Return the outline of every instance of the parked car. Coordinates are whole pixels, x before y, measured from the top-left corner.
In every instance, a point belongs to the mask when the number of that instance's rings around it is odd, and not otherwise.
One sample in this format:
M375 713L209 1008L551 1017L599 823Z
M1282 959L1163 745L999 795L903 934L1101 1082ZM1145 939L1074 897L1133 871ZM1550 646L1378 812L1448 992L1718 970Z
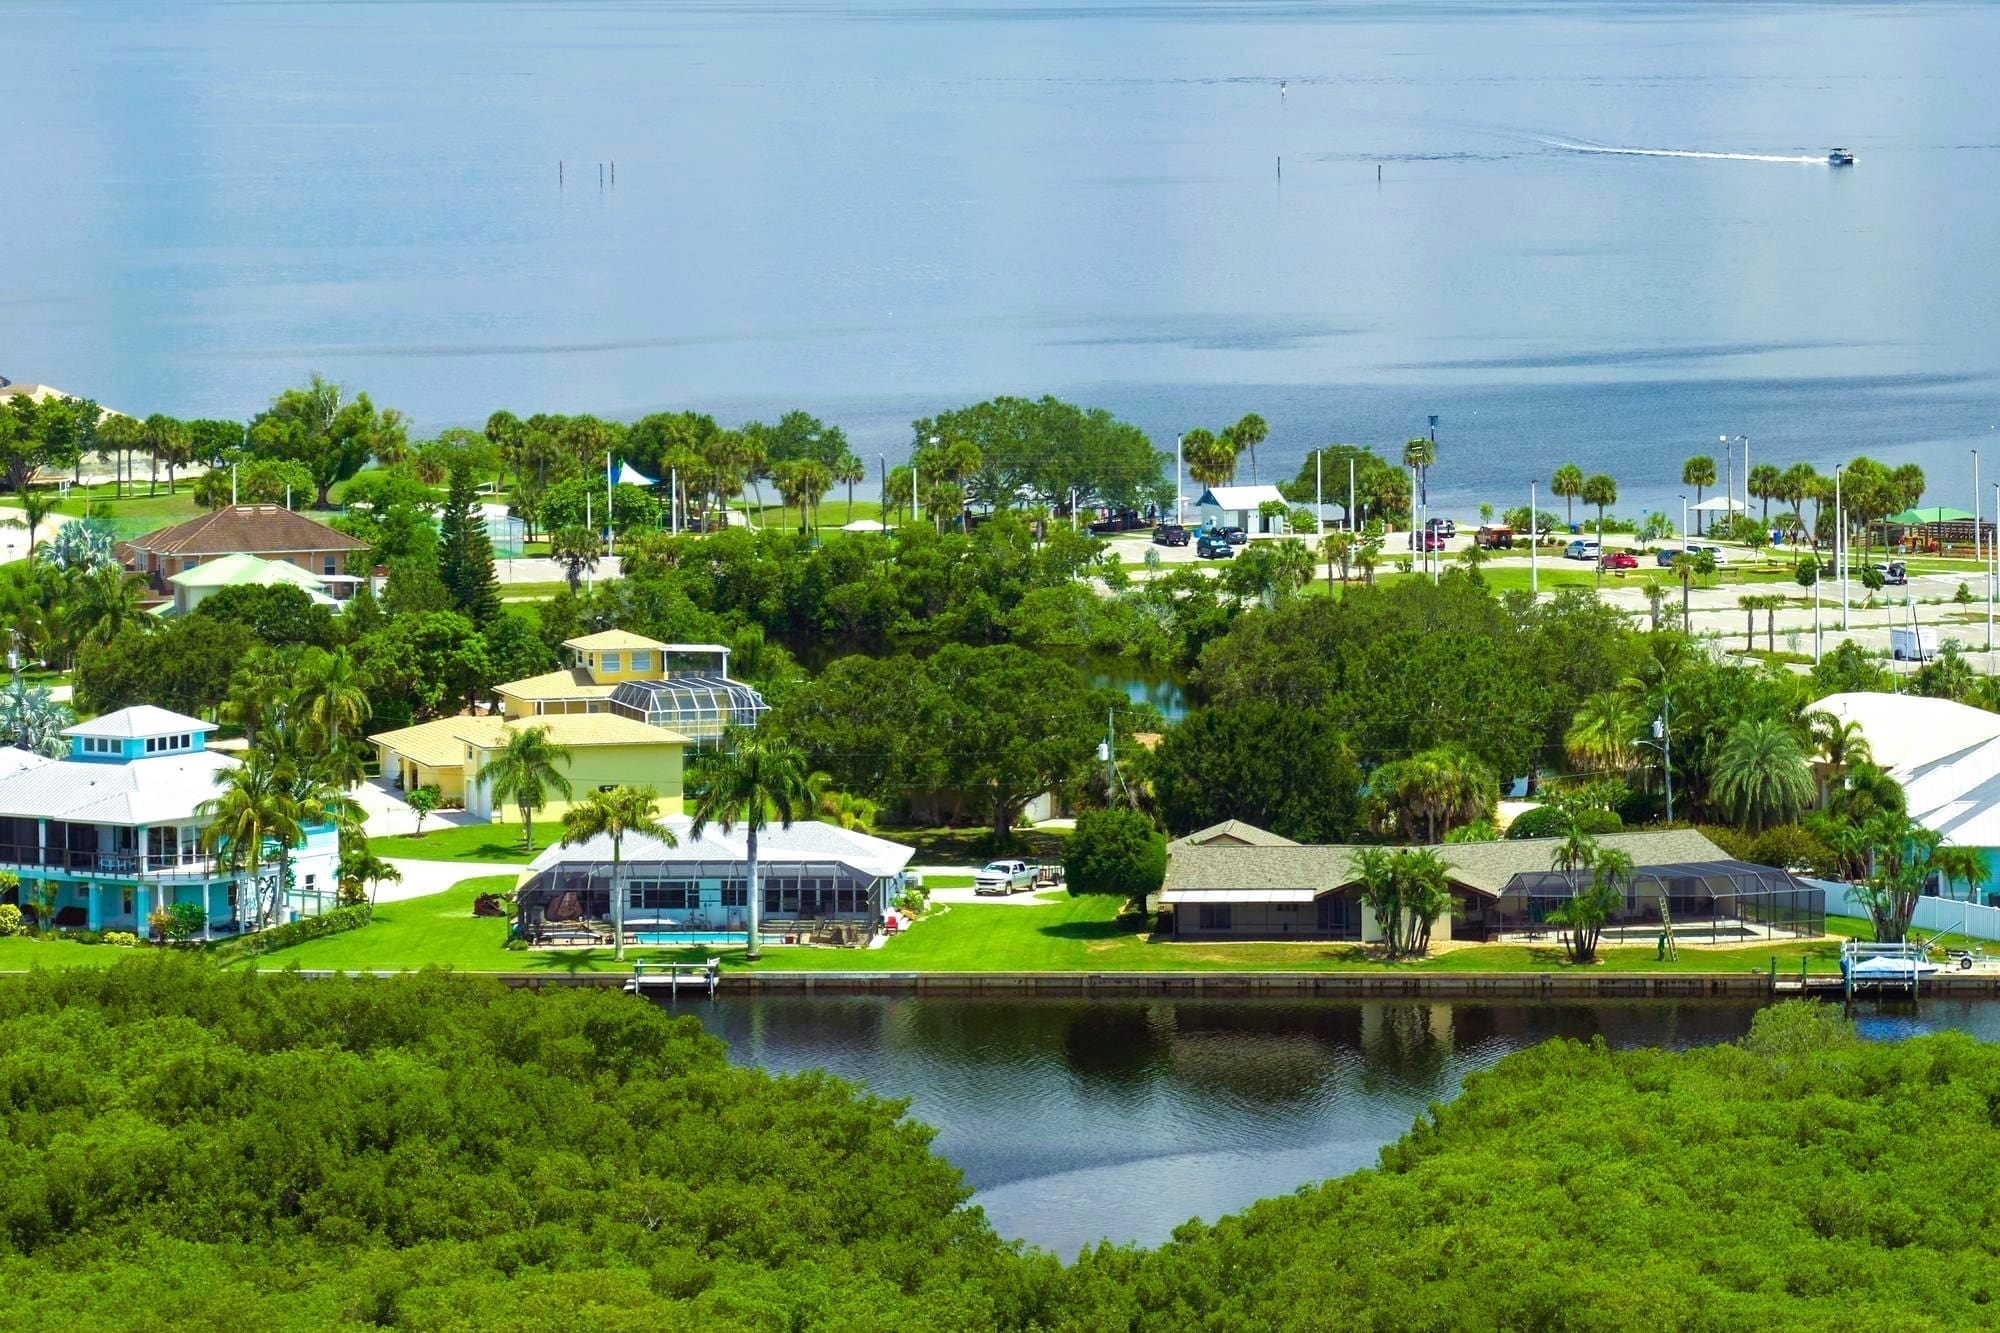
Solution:
M1088 530L1097 535L1106 535L1136 530L1145 525L1145 521L1137 511L1129 508L1112 511L1107 511L1101 519L1088 525Z
M1037 871L1023 860L1000 860L989 863L974 874L975 893L979 895L1009 895L1031 889L1035 886Z
M1195 545L1196 553L1199 557L1209 559L1232 559L1234 553L1227 540L1220 533L1203 533L1197 540Z
M1172 547L1187 546L1191 540L1188 531L1184 526L1176 524L1160 524L1153 529L1151 541L1155 544Z
M1579 539L1571 542L1564 553L1566 559L1583 561L1594 561L1601 552L1600 543L1595 539Z
M1602 554L1598 562L1599 568L1606 570L1638 569L1639 561L1635 555L1628 551L1610 551Z
M1663 568L1671 568L1676 557L1684 552L1679 548L1661 547L1655 553L1656 563Z
M1418 535L1418 545L1420 550L1431 552L1441 552L1446 549L1447 539L1444 533L1432 530L1426 530Z
M1873 567L1882 577L1885 585L1898 586L1908 585L1908 577L1905 563L1901 561L1892 561L1885 564L1879 563Z
M1238 546L1246 544L1248 535L1244 528L1238 527L1224 527L1219 530L1221 536L1232 546Z
M1446 538L1455 537L1456 533L1455 521L1448 518L1434 517L1427 520L1425 525L1427 530L1437 532Z
M1503 525L1483 525L1475 531L1474 542L1481 549L1511 549L1513 545L1513 534L1510 527Z

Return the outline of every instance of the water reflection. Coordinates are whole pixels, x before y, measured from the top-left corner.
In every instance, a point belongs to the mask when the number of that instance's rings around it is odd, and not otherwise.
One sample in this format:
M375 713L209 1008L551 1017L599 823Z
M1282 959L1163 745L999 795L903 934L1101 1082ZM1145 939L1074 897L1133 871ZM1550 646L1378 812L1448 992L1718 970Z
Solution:
M822 1066L881 1095L909 1099L912 1115L938 1129L935 1149L960 1166L998 1230L1067 1255L1100 1238L1156 1244L1190 1214L1210 1218L1300 1185L1367 1166L1433 1102L1454 1097L1467 1073L1552 1036L1674 1048L1732 1039L1747 1031L1756 1004L1721 1001L1509 1004L1173 1000L1001 1000L799 996L736 997L692 1008L707 1028L730 1043L732 1058L782 1072ZM1917 1020L1888 1015L1881 1036L1904 1035ZM1927 1007L1923 1020L1963 1025L1964 1017Z

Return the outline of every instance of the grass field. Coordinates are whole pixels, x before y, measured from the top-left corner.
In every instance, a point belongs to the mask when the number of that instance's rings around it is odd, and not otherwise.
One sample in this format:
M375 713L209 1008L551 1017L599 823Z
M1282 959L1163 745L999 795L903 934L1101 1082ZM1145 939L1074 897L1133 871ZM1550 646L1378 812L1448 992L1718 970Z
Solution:
M533 850L525 848L518 823L475 824L462 826L434 825L420 836L400 835L370 838L368 847L376 856L387 858L444 861L505 862L527 862L537 853L560 839L563 824L557 819L543 819L535 823Z
M1119 904L1111 897L1057 893L1042 895L1036 905L959 904L940 910L879 950L767 948L763 968L781 971L1192 971L1535 972L1568 970L1559 946L1463 946L1414 962L1384 963L1356 944L1266 942L1182 944L1155 942L1118 913ZM473 896L512 887L505 876L466 881L443 894L382 906L368 927L262 956L259 967L382 971L440 965L468 971L596 972L621 970L608 949L551 952L506 950L506 922L471 917ZM1661 963L1651 945L1605 948L1598 966L1603 971L1729 972L1767 970L1775 957L1781 973L1796 974L1802 959L1815 972L1837 971L1839 937L1814 941L1721 948L1682 947L1679 960ZM691 962L718 952L729 969L744 967L741 947L628 950L628 956ZM1866 922L1847 922L1846 927L1866 931Z

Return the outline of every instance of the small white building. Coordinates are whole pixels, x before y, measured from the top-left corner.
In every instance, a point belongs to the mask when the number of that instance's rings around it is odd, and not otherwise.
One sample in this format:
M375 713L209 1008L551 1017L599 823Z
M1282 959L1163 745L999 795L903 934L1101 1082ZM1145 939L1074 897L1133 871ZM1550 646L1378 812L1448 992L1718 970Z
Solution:
M1265 519L1259 512L1265 502L1276 502L1290 508L1289 503L1274 484L1217 486L1205 489L1195 503L1197 512L1204 523L1218 527L1238 527L1249 533L1281 533L1290 530L1284 518Z

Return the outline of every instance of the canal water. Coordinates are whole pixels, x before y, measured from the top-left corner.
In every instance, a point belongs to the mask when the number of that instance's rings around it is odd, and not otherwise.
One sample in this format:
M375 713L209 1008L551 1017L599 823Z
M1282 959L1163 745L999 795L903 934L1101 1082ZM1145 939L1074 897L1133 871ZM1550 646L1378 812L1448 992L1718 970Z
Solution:
M1678 1049L1736 1039L1746 1033L1758 1004L1729 1001L1531 1003L1159 1000L1155 1001L1007 1000L772 995L680 1006L729 1043L731 1059L782 1073L822 1067L885 1097L909 1099L909 1115L938 1129L933 1149L961 1168L997 1231L1069 1257L1099 1239L1157 1245L1191 1215L1210 1220L1307 1183L1366 1167L1432 1103L1455 1097L1465 1076L1531 1044L1558 1037ZM1888 1040L1946 1027L2000 1040L2000 1005L1926 1000L1919 1009L1881 1009L1859 1015L1865 1036Z

